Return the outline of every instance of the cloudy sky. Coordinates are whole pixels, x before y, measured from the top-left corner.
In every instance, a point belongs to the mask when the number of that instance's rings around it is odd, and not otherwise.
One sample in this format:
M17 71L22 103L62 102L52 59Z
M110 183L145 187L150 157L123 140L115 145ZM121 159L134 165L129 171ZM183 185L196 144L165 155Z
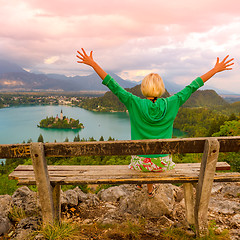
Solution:
M90 68L76 63L76 51L82 47L88 51L93 50L95 59L105 70L114 72L125 79L139 81L147 74L151 72L158 72L164 80L182 84L187 84L196 77L201 75L213 67L217 57L223 58L228 54L235 59L234 69L217 75L207 83L208 87L214 87L240 93L240 0L201 0L197 1L189 0L104 0L16 0L0 0L0 48L1 58L14 62L28 70L34 72L55 73L69 75L87 75L93 72Z

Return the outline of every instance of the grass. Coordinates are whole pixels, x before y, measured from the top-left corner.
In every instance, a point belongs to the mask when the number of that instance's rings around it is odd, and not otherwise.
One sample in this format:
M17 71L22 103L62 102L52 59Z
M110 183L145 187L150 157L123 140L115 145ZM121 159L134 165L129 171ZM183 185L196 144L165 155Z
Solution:
M154 231L152 231L152 226L144 219L140 219L137 221L128 221L117 224L105 224L95 223L87 225L79 224L74 224L67 222L60 224L48 225L35 232L29 239L33 239L38 235L44 236L44 239L51 240L60 240L79 239L83 240L86 239L101 240L99 239L110 240L139 240L137 239L146 240L156 239L169 240L226 240L230 239L228 231L222 231L219 235L216 231L217 228L215 222L210 222L209 227L209 236L204 238L197 238L191 234L187 233L185 229L182 228L170 227L163 230L160 229L161 226L154 225Z
M77 237L80 235L77 229L74 224L72 224L65 222L59 223L61 224L56 223L52 225L51 224L44 226L41 227L40 230L34 232L29 235L29 240L32 240L36 238L36 236L40 236L47 240L65 240L78 239L82 239Z
M22 208L18 207L17 207L14 205L11 209L8 216L11 221L14 222L18 222L22 219L26 218L27 217L25 212Z
M0 195L4 195L7 194L11 195L15 192L18 187L17 185L17 181L15 180L10 180L8 179L8 175L6 174L0 174Z

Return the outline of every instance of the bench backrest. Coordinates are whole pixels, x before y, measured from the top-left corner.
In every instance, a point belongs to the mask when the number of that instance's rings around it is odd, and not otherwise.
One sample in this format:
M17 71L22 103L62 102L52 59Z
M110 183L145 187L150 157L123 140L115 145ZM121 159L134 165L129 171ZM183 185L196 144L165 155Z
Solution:
M219 142L220 146L219 152L240 152L240 135L235 137L228 137L206 138L184 138L180 139L176 138L172 139L146 140L136 140L114 141L105 141L83 142L75 142L53 143L44 143L44 153L46 157L64 157L79 156L110 155L137 155L158 154L162 154L193 153L203 153L206 140L209 139L215 139ZM0 145L0 158L27 158L31 156L31 152L30 148L31 144L12 144Z

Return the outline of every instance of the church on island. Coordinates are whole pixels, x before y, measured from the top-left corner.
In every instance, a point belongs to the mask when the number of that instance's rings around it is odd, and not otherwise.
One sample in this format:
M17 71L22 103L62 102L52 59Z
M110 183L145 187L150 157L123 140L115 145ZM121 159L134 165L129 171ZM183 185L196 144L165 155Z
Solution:
M57 116L55 118L55 122L58 122L59 118L61 120L65 120L64 119L63 113L61 108L60 118L58 117L58 113ZM70 121L70 119L68 117L65 118L67 121L68 124Z
M46 118L41 120L38 126L38 127L43 128L49 128L66 129L80 129L84 128L83 124L78 121L80 120L76 120L72 118L69 118L63 115L63 111L61 110L60 116L59 118L58 113L56 117L46 117Z

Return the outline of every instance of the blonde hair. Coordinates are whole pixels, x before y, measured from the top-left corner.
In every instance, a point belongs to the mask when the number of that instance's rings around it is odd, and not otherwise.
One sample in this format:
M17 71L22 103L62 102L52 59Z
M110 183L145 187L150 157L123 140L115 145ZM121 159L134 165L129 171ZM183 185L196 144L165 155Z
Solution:
M154 73L150 73L142 80L141 87L142 94L146 97L160 97L165 91L165 87L162 79L158 74Z

